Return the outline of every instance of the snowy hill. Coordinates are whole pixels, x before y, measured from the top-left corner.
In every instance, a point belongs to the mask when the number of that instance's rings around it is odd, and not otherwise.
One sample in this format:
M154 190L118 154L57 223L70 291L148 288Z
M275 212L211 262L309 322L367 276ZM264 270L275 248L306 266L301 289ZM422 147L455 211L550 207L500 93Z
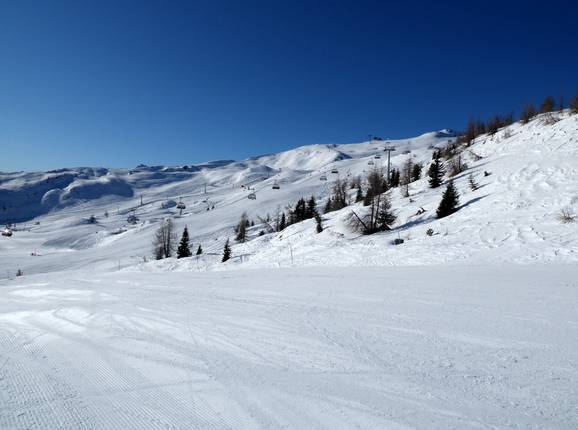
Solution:
M289 227L281 232L255 237L264 227L258 221L285 209L299 198L314 195L322 206L337 178L348 180L357 175L364 175L375 166L387 166L386 146L395 146L390 163L398 168L408 159L428 165L434 149L445 147L456 135L450 130L428 133L412 139L335 145L314 145L240 161L225 161L178 167L158 167L140 166L134 169L76 168L39 173L4 173L0 175L1 222L17 222L14 236L0 240L2 272L19 268L28 273L87 267L111 270L129 267L140 270L220 270L232 267L274 267L330 265L376 266L480 262L575 262L578 258L578 236L573 224L562 224L557 218L561 209L576 211L578 203L578 119L566 113L555 124L548 124L539 116L527 125L514 124L492 136L481 136L461 154L469 169L454 178L460 195L461 210L447 218L437 220L434 214L444 188L429 189L426 176L410 185L410 197L403 197L398 189L392 189L389 193L397 220L393 231L367 236L352 232L345 222L352 208L362 210L359 204L323 216L325 231L318 235L313 234L313 221L306 221ZM201 244L207 253L199 259L150 262L152 235L165 217L173 217L179 230L188 225L193 246ZM224 241L234 235L233 228L244 210L258 224L248 232L253 240L233 246L233 259L223 266L219 257ZM468 189L468 177L472 173L480 186L475 192ZM392 239L400 237L406 241L402 246L391 246ZM182 215L175 205L179 200L187 206ZM139 219L135 225L126 221L132 213ZM96 218L96 224L86 222L93 214ZM434 230L434 236L425 235L429 228ZM255 192L255 201L246 197Z

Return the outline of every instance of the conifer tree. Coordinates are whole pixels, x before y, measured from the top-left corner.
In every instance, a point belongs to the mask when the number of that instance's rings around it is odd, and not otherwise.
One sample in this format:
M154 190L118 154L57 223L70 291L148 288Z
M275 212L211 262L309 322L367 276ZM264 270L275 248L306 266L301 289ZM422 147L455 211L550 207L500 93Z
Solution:
M417 163L413 165L411 177L412 175L412 181L416 181L420 179L421 177L422 170L422 166L421 163Z
M473 174L470 174L468 178L468 183L471 190L474 191L478 189L479 187L479 186L475 180Z
M231 255L231 249L229 244L229 240L227 237L227 239L224 246L223 253L222 262L225 262L230 259Z
M329 197L324 207L324 213L328 213L332 211L332 201L331 197Z
M376 226L378 230L382 231L391 229L391 225L395 222L396 218L397 218L391 210L391 204L389 199L387 195L383 194L381 197L381 202L380 202L376 219Z
M177 259L189 257L192 255L189 246L189 236L187 227L185 227L183 231L181 239L179 245L177 249Z
M308 219L313 218L317 214L317 210L316 205L317 207L316 201L314 196L312 195L308 201L307 203L307 207L305 215L307 220Z
M244 212L243 213L240 220L235 229L236 235L235 239L236 241L241 243L245 242L246 238L246 230L248 221L247 214L248 213Z
M436 188L440 186L442 182L445 173L445 169L442 162L439 157L433 160L428 170L429 182L429 186L432 188Z
M442 196L442 199L438 207L436 212L437 218L442 218L450 215L454 213L458 210L459 200L459 195L452 181L450 180Z
M362 201L363 201L364 197L363 192L361 186L357 189L357 191L355 201L356 203Z
M281 219L279 225L279 231L281 231L285 229L287 224L286 223L286 217L284 212L281 216Z
M321 233L323 231L322 220L319 214L316 213L315 215L316 227L316 231L317 233Z
M201 245L200 243L197 249L196 254L197 256L202 254L203 252Z

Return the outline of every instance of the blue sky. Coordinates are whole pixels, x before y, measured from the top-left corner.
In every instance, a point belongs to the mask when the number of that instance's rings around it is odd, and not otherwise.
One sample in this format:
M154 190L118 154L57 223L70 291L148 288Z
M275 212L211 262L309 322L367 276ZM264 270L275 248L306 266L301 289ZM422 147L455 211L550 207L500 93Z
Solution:
M361 141L370 133L388 138L408 137L439 128L463 128L470 115L484 119L496 113L518 112L525 101L539 103L545 95L569 97L578 90L578 7L573 1L527 2L491 2L279 1L51 1L0 1L0 170L29 170L71 166L131 167L137 164L188 164L216 159L238 159L312 143L341 143Z

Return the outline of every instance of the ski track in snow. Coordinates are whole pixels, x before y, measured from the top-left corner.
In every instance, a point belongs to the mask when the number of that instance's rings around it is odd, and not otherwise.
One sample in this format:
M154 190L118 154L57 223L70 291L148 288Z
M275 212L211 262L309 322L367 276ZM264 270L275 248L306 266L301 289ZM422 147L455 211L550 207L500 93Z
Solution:
M249 270L202 274L186 273L154 274L117 273L86 276L81 273L42 275L0 284L0 428L5 429L192 429L385 428L494 429L513 428L574 429L578 424L578 318L578 268L567 266L510 267L506 266L433 267L352 269Z

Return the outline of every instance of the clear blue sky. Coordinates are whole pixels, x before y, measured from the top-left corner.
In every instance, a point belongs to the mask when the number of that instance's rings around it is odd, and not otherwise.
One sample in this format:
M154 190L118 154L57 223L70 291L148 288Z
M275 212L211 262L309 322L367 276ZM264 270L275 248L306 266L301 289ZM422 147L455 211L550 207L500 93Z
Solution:
M121 0L13 1L0 1L0 170L29 170L71 166L131 167L137 164L187 164L215 159L237 159L311 143L343 143L363 140L370 133L389 138L408 137L439 128L463 128L470 114L484 118L495 113L518 112L525 101L539 102L546 94L571 96L578 88L578 8L575 1L522 2L514 1L443 2L219 0L195 1L125 1Z

